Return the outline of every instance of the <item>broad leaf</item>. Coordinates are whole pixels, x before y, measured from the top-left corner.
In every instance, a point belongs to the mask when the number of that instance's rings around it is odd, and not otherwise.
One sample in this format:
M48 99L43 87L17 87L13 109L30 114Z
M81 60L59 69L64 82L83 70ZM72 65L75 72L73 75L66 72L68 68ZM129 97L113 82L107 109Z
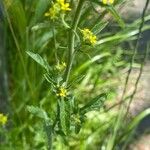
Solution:
M43 119L46 121L50 120L49 119L49 117L48 117L46 112L42 109L38 107L32 106L27 106L27 110L33 115Z
M40 55L29 51L25 52L34 60L44 68L47 70L49 70L50 67L49 66L47 61L43 59Z

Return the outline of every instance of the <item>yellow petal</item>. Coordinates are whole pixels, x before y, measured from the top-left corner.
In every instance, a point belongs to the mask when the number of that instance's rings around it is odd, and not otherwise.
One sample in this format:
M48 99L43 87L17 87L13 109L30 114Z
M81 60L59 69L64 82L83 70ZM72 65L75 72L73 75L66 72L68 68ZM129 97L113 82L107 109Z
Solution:
M47 12L43 15L47 17L48 16L50 16L50 14L51 13Z

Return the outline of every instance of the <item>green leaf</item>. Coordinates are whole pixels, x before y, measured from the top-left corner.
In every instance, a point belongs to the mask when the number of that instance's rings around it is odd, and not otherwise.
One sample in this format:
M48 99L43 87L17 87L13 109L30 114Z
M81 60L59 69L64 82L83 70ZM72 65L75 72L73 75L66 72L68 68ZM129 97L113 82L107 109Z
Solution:
M43 59L40 55L29 51L25 52L34 60L44 68L47 70L49 70L50 67L49 66L47 61Z
M53 33L52 29L51 29L47 31L42 33L40 36L35 39L35 43L36 47L39 51L40 53L44 50L43 49L49 42L53 37L54 34ZM56 36L57 33L57 30L54 30Z
M44 74L44 77L47 81L48 82L54 86L56 85L56 82L52 79L48 73Z
M45 124L44 128L45 128L46 133L47 137L48 149L49 150L51 150L52 144L52 137L53 133L52 126L51 125Z
M120 27L124 28L125 27L125 23L124 22L117 11L115 9L112 5L106 5L101 2L97 0L93 0L93 2L99 5L101 5L101 6L106 8L106 10L110 12L116 20L120 26Z
M20 36L23 41L25 36L24 35L26 31L27 23L26 12L24 10L23 2L19 0L10 0L7 2L8 1L4 1L5 7L6 7L5 9L7 9L7 7L8 7L8 9L9 16L6 16L10 18L8 19L11 19L11 24L12 22L13 27L15 30L15 34L19 35L19 38ZM10 6L9 7L7 5L7 3L10 3Z
M49 119L49 117L48 117L46 112L42 109L38 107L32 106L27 106L27 110L33 115L43 119L47 122Z
M97 35L99 33L107 26L108 22L99 22L91 29L94 34Z
M68 134L70 129L70 125L71 111L71 103L70 99L68 100L66 100L65 103L65 108L66 114L65 118L66 120L66 124L67 134Z
M81 128L82 128L82 123L84 122L85 119L85 115L80 115L80 114L78 114L78 113L76 114L77 118L75 118L77 121L75 121L75 133L78 134L80 131ZM78 120L80 120L78 121Z
M105 52L99 55L94 56L94 57L89 60L88 60L81 65L75 70L75 74L76 76L80 74L81 74L81 72L90 66L92 65L90 64L92 64L97 61L98 61L103 58L106 57L110 56L111 54L107 52Z
M107 6L106 8L113 16L116 20L120 26L120 27L124 28L125 27L125 23L124 22L117 11L115 9L113 6Z
M51 24L49 22L45 22L43 23L39 23L32 27L31 30L34 31L41 30L39 29L49 28Z
M67 88L69 88L73 86L75 84L81 82L79 81L83 81L82 80L85 76L86 75L82 75L80 76L79 76L73 79L70 84L69 84Z
M91 100L91 101L81 108L80 109L81 114L84 114L90 111L97 110L99 110L102 106L103 108L104 102L107 98L107 97L105 93L103 93L101 94L95 98Z
M40 20L40 17L41 19L44 15L44 13L47 9L50 3L50 1L48 0L38 0L36 4L35 13L34 14L34 18L32 20L31 24L35 24L36 22Z
M64 100L59 100L59 106L60 112L60 116L59 120L60 118L60 123L61 129L66 136L67 131L66 122L65 116L66 114L65 109L65 105Z
M75 133L78 134L79 133L81 128L81 124L77 123L75 125Z
M60 99L62 100L59 100L59 104L60 114L59 118L60 116L59 120L60 118L60 126L62 131L66 136L69 132L70 126L70 104L66 101L64 99Z
M129 136L128 135L127 133L131 132L134 128L135 129L142 119L143 119L147 116L150 115L150 108L149 108L145 110L135 117L129 124L126 128L125 134L126 132L125 136Z

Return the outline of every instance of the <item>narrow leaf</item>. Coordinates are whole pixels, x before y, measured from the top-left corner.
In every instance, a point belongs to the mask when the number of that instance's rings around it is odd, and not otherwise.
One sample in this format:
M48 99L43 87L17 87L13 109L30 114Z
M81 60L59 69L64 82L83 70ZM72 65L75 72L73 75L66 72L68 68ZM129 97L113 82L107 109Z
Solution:
M52 130L52 126L48 124L44 124L45 129L47 137L48 149L49 150L51 150L52 146L52 134L53 134Z
M59 102L60 113L60 117L59 120L60 118L60 123L61 129L66 136L67 132L66 122L65 115L66 117L65 107L65 103L63 99L59 100Z
M108 25L108 22L99 22L91 29L93 33L97 35L99 33Z
M103 93L101 94L100 95L93 99L88 103L80 109L81 114L84 114L89 111L95 110L99 110L101 106L102 108L104 104L104 100L105 101L107 97L105 93Z
M120 27L124 28L125 27L125 23L124 22L118 13L113 6L109 6L105 8L113 15L113 16L116 20L120 26Z

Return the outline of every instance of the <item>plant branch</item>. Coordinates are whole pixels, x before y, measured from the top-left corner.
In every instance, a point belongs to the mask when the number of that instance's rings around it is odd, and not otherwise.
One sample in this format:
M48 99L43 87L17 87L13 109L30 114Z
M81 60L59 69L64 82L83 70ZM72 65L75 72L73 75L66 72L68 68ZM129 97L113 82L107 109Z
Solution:
M69 52L68 53L68 59L66 70L64 76L64 80L66 83L66 85L69 79L70 73L71 70L74 57L74 53L75 49L74 50L75 37L75 33L80 19L83 5L84 4L84 0L79 0L77 8L72 24L71 29L69 31L68 47Z

